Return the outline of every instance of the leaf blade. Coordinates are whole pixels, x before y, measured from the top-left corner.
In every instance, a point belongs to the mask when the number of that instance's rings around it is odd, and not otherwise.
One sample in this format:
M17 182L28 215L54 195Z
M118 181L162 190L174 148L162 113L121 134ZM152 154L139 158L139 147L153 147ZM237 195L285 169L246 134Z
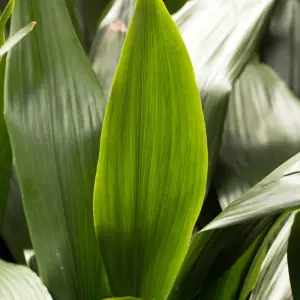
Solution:
M96 232L104 259L113 294L117 296L132 295L136 297L162 299L167 295L186 252L192 232L201 204L204 192L207 162L205 131L199 96L191 64L179 33L161 0L150 2L142 0L137 2L133 19L126 38L107 108L101 138L100 155L98 165L94 196L94 215ZM179 66L174 68L176 62L180 62ZM161 78L157 78L156 74L161 74Z

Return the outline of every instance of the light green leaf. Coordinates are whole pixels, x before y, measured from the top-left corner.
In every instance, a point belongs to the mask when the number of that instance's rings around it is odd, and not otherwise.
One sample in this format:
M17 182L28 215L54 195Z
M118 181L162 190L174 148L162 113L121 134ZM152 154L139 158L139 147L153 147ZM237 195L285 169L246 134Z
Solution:
M20 182L26 216L41 278L55 299L72 300L81 299L98 299L109 296L106 278L102 264L94 230L92 208L94 179L96 171L101 125L104 111L103 94L96 78L72 27L70 19L66 18L67 10L64 1L56 0L47 1L41 0L23 0L17 1L13 15L11 28L12 32L30 20L36 20L39 25L29 37L13 48L8 57L5 101L5 114L12 147L15 158L16 169Z
M39 277L28 268L24 266L20 266L16 265L0 260L0 299L7 300L34 300L32 299L41 300L51 300L52 298L46 288L43 284Z
M242 195L280 165L300 151L300 122L299 118L300 110L300 100L294 96L281 79L267 66L254 61L249 63L235 85L230 98L224 129L220 154L220 165L216 172L217 176L216 185L221 205L224 209L228 204Z
M211 223L206 226L203 230L208 230L230 226L249 220L261 218L288 210L292 210L300 208L300 183L299 179L300 175L300 153L299 153L283 164L260 182L244 194L243 196L229 204L221 214L214 219Z
M240 0L238 1L210 0L189 1L183 9L178 12L174 17L182 35L192 61L196 75L197 81L201 96L206 124L209 154L209 173L208 180L210 180L214 170L216 161L219 154L222 132L226 114L229 96L235 82L247 62L252 55L257 46L258 41L266 25L275 2L274 0Z
M205 130L199 95L191 63L186 49L178 31L161 0L138 0L132 22L128 31L106 111L101 138L100 154L95 185L94 200L94 216L97 235L106 266L112 293L119 297L127 295L149 299L165 299L174 281L188 248L193 228L202 204L206 184L207 154Z
M16 0L10 0L7 4L0 17L0 45L2 45L4 43L5 39L5 27L7 22L10 17L14 7L15 1Z
M237 260L248 248L262 232L270 228L276 219L268 218L264 218L263 220L248 222L239 225L212 231L198 232L194 237L171 292L168 297L168 300L189 300L201 293L212 284L214 284L220 280L226 271L235 264Z
M36 24L36 22L32 22L30 23L18 31L9 38L0 48L0 56L2 56L6 53L28 34L34 27Z
M299 284L300 276L300 269L299 248L300 222L300 213L299 211L296 215L292 228L289 239L288 244L287 255L288 263L288 267L290 279L290 282L294 299L296 300L300 299L300 288Z
M299 37L300 33L300 2L296 0L277 0L272 16L264 35L262 38L261 53L261 60L269 65L281 77L298 97L300 97L300 49Z
M289 278L288 273L286 251L287 253L287 244L291 229L294 219L294 213L289 216L289 217L282 228L279 233L274 240L262 264L260 269L260 273L256 284L254 290L253 290L249 299L252 300L277 300L290 299L291 295L291 290Z

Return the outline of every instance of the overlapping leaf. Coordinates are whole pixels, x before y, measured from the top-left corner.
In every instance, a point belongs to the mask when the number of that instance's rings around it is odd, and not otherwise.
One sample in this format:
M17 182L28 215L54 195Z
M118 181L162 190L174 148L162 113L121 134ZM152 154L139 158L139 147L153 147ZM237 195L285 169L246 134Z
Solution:
M100 132L104 110L102 91L85 55L75 35L64 1L23 0L16 3L12 21L12 32L30 20L35 20L39 25L32 35L14 48L8 58L8 71L6 80L5 109L6 118L16 165L17 172L21 187L25 211L41 277L55 299L98 299L108 295L106 280L94 231L92 207L94 178L96 171Z
M261 266L259 275L255 286L253 290L249 299L252 300L274 300L291 299L291 290L287 262L287 257L286 253L288 240L293 223L294 219L294 213L289 216L289 217L282 228L279 233L274 240ZM242 299L247 299L245 298L239 298Z
M279 77L266 65L254 61L247 66L235 85L230 100L223 133L219 167L217 171L217 190L221 206L225 208L229 203L241 196L281 164L300 151L300 100L293 94Z
M199 95L191 63L180 34L161 0L152 1L138 0L132 22L127 34L123 50L114 80L106 112L101 138L100 154L95 185L94 202L94 213L96 232L104 259L113 294L119 297L128 295L149 299L165 299L174 281L188 248L193 228L202 204L206 182L207 154L205 130Z
M0 260L0 299L6 300L31 300L35 299L42 300L51 300L52 298L46 288L41 281L39 277L28 268L24 266L20 266L16 265Z
M229 95L235 81L257 45L260 36L265 26L275 1L271 0L250 0L230 1L217 0L213 1L204 0L190 1L178 12L174 15L174 19L181 32L189 53L196 73L196 77L202 100L207 129L209 153L209 178L211 177L219 151L223 125L225 119ZM118 16L107 20L98 34L92 54L92 61L99 78L107 94L109 93L115 68L118 61L128 22L128 17L131 13L131 9L133 1L125 0L116 3L111 14ZM119 9L123 2L124 10ZM123 13L114 13L118 11Z
M300 299L300 289L299 284L300 274L299 270L300 265L299 252L299 247L300 225L300 215L299 211L296 215L294 223L291 232L288 243L288 269L290 278L290 282L294 299L296 300Z
M300 2L296 0L277 0L275 8L272 14L271 21L262 39L261 52L261 60L271 66L287 84L298 97L300 97L300 49L299 37L300 35Z

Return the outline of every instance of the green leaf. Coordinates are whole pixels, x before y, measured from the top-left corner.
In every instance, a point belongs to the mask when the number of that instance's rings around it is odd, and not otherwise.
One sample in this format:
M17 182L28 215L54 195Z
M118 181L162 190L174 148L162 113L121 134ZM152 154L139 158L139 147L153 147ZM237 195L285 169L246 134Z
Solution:
M232 299L236 299L241 285L244 281L247 274L248 269L251 264L253 258L265 234L265 231L263 231L241 256L238 259L230 269L226 271L222 277L216 282L211 283L208 287L205 287L204 291L201 291L195 299L225 300Z
M208 287L212 284L214 284L224 276L225 272L231 268L249 247L257 238L259 234L268 229L273 224L276 219L268 218L264 218L263 220L248 222L239 225L212 231L198 232L194 237L171 292L168 297L168 300L189 300L204 291Z
M41 281L39 277L28 268L24 266L20 266L16 265L0 260L0 299L14 300L27 299L51 300L52 298L46 288Z
M300 222L300 213L299 211L296 215L292 228L289 239L288 244L287 254L288 264L289 274L290 278L290 282L294 299L296 300L300 299L300 289L299 285L300 275L299 269L300 270L299 248Z
M30 239L28 226L26 220L23 206L22 201L21 193L18 180L14 169L13 169L9 187L9 190L3 217L1 229L1 234L7 246L15 261L19 264L25 264L24 250L28 249L32 249L32 244Z
M111 9L101 23L99 27L91 49L90 56L91 62L103 89L106 97L108 99L110 92L113 79L127 31L133 15L135 0L117 0L113 5Z
M18 31L9 38L0 48L0 57L7 53L13 47L21 40L33 29L36 24L36 22L32 22L30 23Z
M243 196L229 204L222 213L202 230L210 230L234 225L249 220L262 218L266 216L273 215L288 210L294 210L300 208L300 183L299 179L300 173L300 153L299 153L283 164L260 182L244 194Z
M236 83L230 98L224 129L220 154L220 164L216 173L217 175L216 186L221 205L224 209L231 202L241 196L276 168L294 155L300 152L300 140L299 136L300 126L299 116L300 112L300 100L293 95L281 79L267 66L254 61L248 64L244 71Z
M0 17L0 45L2 45L4 43L5 39L5 27L7 22L10 17L14 7L15 1L16 0L10 0L7 4L5 8Z
M265 264L264 260L273 243L275 238L280 234L282 235L282 232L284 232L284 236L290 233L286 229L289 225L287 226L292 218L290 213L283 213L277 220L266 235L263 242L260 246L259 250L258 250L249 270L247 276L244 281L240 293L239 300L246 300L256 285L258 279L260 275L261 269L262 264L264 263L264 268L269 264ZM280 262L277 260L276 263Z
M268 64L287 84L298 97L300 97L300 49L299 39L300 31L300 2L292 0L277 0L272 16L264 35L262 38L261 53L261 57L262 61Z
M104 109L102 92L96 77L74 32L70 19L65 17L67 13L64 1L24 0L17 2L13 14L11 31L15 32L20 25L35 19L39 25L31 35L11 51L8 57L5 101L5 114L12 147L15 158L16 169L20 182L26 216L41 278L55 299L73 300L80 299L98 299L109 296L107 282L96 239L93 223L93 185L96 172L100 133Z
M141 298L129 297L122 297L120 298L108 298L103 300L143 300Z
M188 248L193 228L202 204L206 184L207 154L205 130L199 95L191 63L186 49L178 31L161 0L138 0L132 22L127 34L121 57L116 73L106 112L101 138L100 151L94 194L94 217L96 231L114 297L130 295L147 299L165 299L174 281Z
M179 28L192 60L201 96L206 124L209 154L209 169L208 182L214 171L216 162L219 155L222 133L227 109L229 96L232 90L233 85L256 48L262 32L266 25L275 2L274 0L250 0L228 1L218 0L212 1L200 0L187 3L184 8L177 13L174 18Z
M287 249L287 244L291 229L294 219L294 213L289 216L289 217L282 228L279 233L274 240L262 264L260 269L260 273L255 286L254 290L252 291L250 299L261 300L275 300L290 299L291 293L290 283L288 274L287 259L286 253Z

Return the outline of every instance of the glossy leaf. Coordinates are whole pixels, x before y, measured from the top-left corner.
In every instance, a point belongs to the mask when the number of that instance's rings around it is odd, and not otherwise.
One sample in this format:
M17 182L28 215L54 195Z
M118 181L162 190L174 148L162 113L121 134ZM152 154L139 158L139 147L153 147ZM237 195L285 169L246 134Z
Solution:
M0 259L0 299L18 300L22 299L23 300L29 299L28 300L34 299L43 300L51 300L52 298L46 288L43 284L39 277L28 268L24 266L20 266L5 262Z
M241 197L229 204L222 213L202 230L210 230L235 225L249 220L262 218L266 216L277 214L281 212L300 208L300 183L299 179L300 175L300 153L299 153L283 164L260 182L248 191Z
M287 250L287 244L291 229L294 219L294 214L291 214L287 220L272 244L262 264L260 269L260 273L256 284L254 290L253 290L249 299L252 300L275 300L290 299L291 294L291 290L289 278L288 273L286 252Z
M106 112L101 138L100 151L94 194L94 215L96 231L105 262L112 293L118 297L130 295L147 299L165 299L172 285L189 246L192 231L202 204L206 184L207 154L205 130L199 95L191 63L186 49L178 31L161 0L138 0L132 22L127 34L121 57L116 73Z
M70 19L66 18L67 10L64 1L23 0L16 3L11 26L12 32L30 20L36 20L39 25L29 38L16 46L9 54L6 83L5 106L5 115L14 155L17 173L20 182L26 216L41 278L55 299L96 299L109 296L105 274L102 264L94 230L92 208L94 179L96 171L100 132L104 110L102 92L96 77L74 32Z
M238 300L246 300L249 296L256 285L258 279L260 275L261 267L264 262L266 256L275 238L284 231L285 232L284 236L290 233L285 230L287 222L292 218L290 213L283 213L276 221L270 229L266 235L257 252L254 258L248 271L247 277L245 278L241 289L240 294ZM281 262L277 260L277 263Z
M168 297L168 300L189 300L198 295L201 297L203 291L212 284L218 282L229 268L230 269L262 232L268 229L273 223L277 219L267 218L257 221L248 222L239 225L212 231L198 232L194 237L171 292Z
M180 31L191 58L196 75L197 83L200 91L206 123L209 153L209 179L211 178L219 154L222 132L226 114L229 96L235 81L256 48L260 36L266 25L275 2L275 0L241 0L237 1L209 0L191 0L177 13L173 17ZM94 68L106 93L109 94L112 80L119 57L130 17L133 0L117 1L110 14L111 20L108 16L98 32L93 48L91 56Z
M11 36L0 48L0 56L2 56L5 54L21 40L33 29L36 24L36 22L32 22L21 29Z
M292 0L277 0L276 5L269 24L262 39L261 51L260 52L262 61L272 67L287 84L296 95L300 98L300 84L299 86L300 78L300 46L299 42L300 28L300 2Z
M197 81L201 96L206 124L207 132L209 155L209 173L208 180L212 176L219 153L223 126L226 114L229 96L234 83L257 46L258 41L266 25L275 2L274 0L249 0L229 1L217 0L213 1L209 0L201 0L197 1L190 1L173 17L181 32L191 58L196 75Z
M288 260L288 268L293 297L296 300L300 299L300 289L299 285L300 275L300 264L299 253L300 223L300 215L299 211L296 215L292 228L289 239L288 244L287 256Z
M247 66L235 85L230 98L224 129L220 154L220 163L217 173L216 185L221 206L225 208L228 204L242 195L280 165L300 151L300 122L299 118L300 110L300 100L293 94L279 77L266 65L253 61Z

